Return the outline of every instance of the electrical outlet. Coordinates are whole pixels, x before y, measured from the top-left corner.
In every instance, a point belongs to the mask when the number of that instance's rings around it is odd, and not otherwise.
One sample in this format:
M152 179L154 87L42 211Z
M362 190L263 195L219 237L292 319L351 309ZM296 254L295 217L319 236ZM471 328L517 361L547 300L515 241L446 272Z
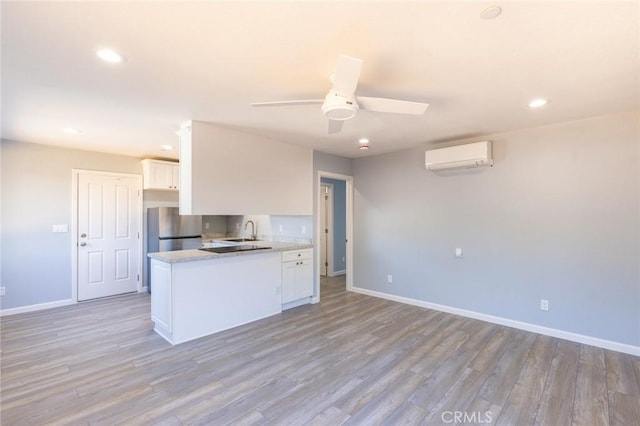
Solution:
M281 223L279 226L279 232L283 232L283 226Z
M393 278L392 275L387 275L387 283L391 283L393 282Z
M346 260L345 256L342 257L342 262L345 262Z
M0 289L0 296L4 296L6 293L6 288L5 286L1 286Z
M304 224L301 229L301 233L304 234L306 234L306 227Z
M545 299L541 299L540 302L540 310L545 311L549 311L549 300Z
M210 225L207 221L205 224L205 229L207 229L208 230L210 226Z

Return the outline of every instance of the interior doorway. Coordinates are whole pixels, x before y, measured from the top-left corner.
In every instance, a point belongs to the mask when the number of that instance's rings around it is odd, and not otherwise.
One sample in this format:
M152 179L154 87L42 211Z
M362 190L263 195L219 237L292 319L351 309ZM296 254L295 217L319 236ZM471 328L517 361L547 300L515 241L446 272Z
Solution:
M333 184L325 182L323 177L321 181L320 208L320 276L331 276L334 270L333 260L334 250L334 202L333 204L334 191Z
M347 290L352 289L353 246L352 242L353 218L353 178L348 175L319 171L317 179L317 199L316 224L318 247L316 251L316 294L320 299L320 283L321 277L336 277L343 276Z

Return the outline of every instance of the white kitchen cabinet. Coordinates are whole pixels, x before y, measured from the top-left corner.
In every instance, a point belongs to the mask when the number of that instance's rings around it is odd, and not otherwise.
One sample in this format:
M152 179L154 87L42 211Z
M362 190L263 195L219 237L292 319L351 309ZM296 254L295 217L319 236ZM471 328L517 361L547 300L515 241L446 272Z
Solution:
M286 251L282 253L282 303L284 304L308 297L313 296L313 274L312 249L303 249L301 250Z
M179 190L180 183L179 180L179 163L175 162L147 159L142 160L143 170L143 189L169 190Z
M191 121L180 128L180 182L179 205L181 214L198 215L313 215L313 152L310 148L297 146L197 121Z

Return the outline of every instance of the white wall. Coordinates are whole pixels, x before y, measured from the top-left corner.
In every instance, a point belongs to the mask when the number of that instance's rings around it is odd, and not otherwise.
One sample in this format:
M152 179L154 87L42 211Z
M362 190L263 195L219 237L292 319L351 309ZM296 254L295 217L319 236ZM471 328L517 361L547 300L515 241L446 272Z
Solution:
M353 171L355 182L355 257L354 286L370 290L480 313L634 346L640 346L640 139L638 111L477 138L466 142L488 139L494 141L495 168L444 175L426 171L424 165L424 147L390 154L354 160ZM550 300L550 312L540 312L539 305L542 298ZM464 250L464 259L456 259L453 252L458 246ZM393 284L386 283L388 274L393 275Z
M180 208L186 214L217 215L312 215L313 193L312 164L312 150L197 121L191 121L191 134L182 136L180 149L181 175Z

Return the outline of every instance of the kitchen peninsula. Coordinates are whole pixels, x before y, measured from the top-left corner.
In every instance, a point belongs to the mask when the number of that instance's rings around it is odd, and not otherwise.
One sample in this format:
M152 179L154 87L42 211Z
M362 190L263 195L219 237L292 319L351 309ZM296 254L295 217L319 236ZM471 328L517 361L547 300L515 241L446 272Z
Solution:
M150 269L152 286L151 307L154 330L174 345L218 332L279 313L284 309L310 302L313 291L312 245L266 241L251 242L257 249L219 253L202 250L186 250L148 254L152 261Z

